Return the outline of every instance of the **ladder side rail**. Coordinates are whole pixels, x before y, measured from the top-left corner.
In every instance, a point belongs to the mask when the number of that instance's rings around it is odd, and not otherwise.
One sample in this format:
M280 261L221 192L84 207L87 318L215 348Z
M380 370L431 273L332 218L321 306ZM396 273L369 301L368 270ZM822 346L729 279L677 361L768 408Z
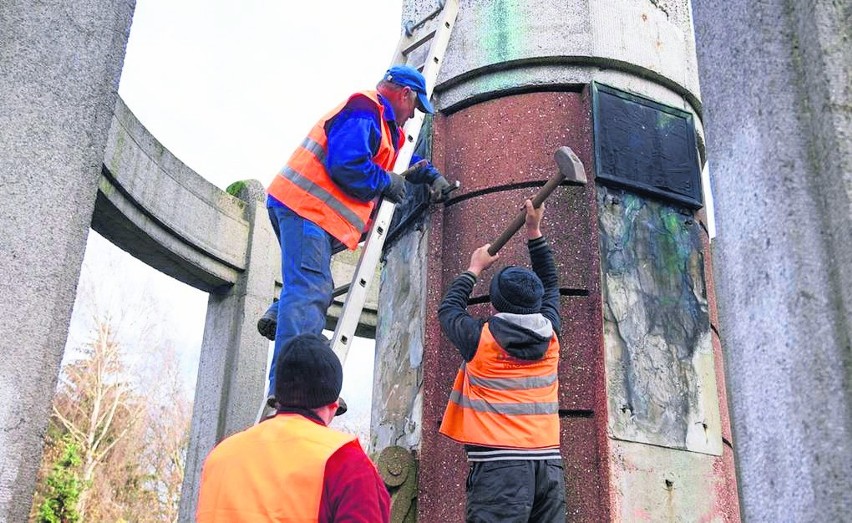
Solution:
M374 272L380 260L384 244L396 206L393 202L382 198L358 262L331 341L331 347L344 364L367 297ZM395 163L394 172L400 173L406 170L414 152L416 140L412 137L419 135L426 115L419 113L406 124L404 129L406 140Z
M444 11L438 23L441 24L436 29L436 33L425 64L422 73L427 80L427 96L431 98L443 60L452 32L458 12L459 8L458 0L446 0L444 7ZM431 83L428 79L432 78Z

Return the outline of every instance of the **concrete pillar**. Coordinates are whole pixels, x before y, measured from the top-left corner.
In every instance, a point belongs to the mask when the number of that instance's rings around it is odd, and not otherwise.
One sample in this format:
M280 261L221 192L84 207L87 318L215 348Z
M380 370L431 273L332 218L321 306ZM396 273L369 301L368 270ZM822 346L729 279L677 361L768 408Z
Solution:
M251 225L245 269L237 281L226 294L210 294L200 358L187 459L180 503L180 521L194 521L201 469L204 459L215 445L228 436L251 426L265 392L266 380L266 365L269 342L257 333L256 323L267 307L275 285L275 278L280 273L278 245L265 208L266 195L261 183L251 179L238 195L245 202L247 218Z
M3 195L0 285L3 297L0 315L0 421L0 521L26 521L29 512L46 429L95 200L107 136L135 3L131 0L94 0L79 2L0 2L0 185Z
M852 357L852 128L852 83L850 53L852 11L849 2L807 1L727 2L724 6L704 0L693 0L694 18L707 132L707 155L716 207L717 236L713 253L722 338L726 355L743 516L748 521L839 521L847 519L852 500Z
M703 134L690 6L686 0L633 2L624 0L555 2L481 1L463 1L437 87L433 161L444 174L463 183L450 204L426 218L424 231L415 229L389 252L380 297L377 355L390 370L380 377L392 381L374 388L374 403L401 409L386 427L374 425L374 444L406 445L420 458L418 513L420 521L463 521L466 464L461 447L436 433L461 357L441 333L436 318L438 304L451 279L466 268L472 250L497 236L521 203L556 170L552 153L563 144L572 147L586 167L590 185L560 187L549 201L545 230L557 257L563 317L559 402L569 521L738 519L732 443L727 423L720 345L714 336L715 304L709 274L709 244L703 212L608 186L595 179L592 82L599 82L679 110L694 120L700 149ZM475 316L488 317L488 273L474 288L470 310ZM501 264L529 264L522 238L515 238L501 253ZM439 2L423 0L404 3L403 20L417 20L434 9ZM650 320L659 312L670 315L663 332ZM621 402L638 396L647 399L646 404ZM618 205L629 201L631 213ZM656 419L652 412L670 413Z

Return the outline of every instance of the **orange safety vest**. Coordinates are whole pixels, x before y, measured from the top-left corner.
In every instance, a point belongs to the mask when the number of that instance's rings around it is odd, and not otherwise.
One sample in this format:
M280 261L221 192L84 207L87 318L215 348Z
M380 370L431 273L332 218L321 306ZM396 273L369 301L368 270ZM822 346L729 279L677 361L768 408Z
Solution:
M547 350L541 359L533 361L515 358L499 346L485 323L477 350L472 360L462 364L457 374L440 429L441 433L461 443L501 448L533 449L559 446L558 387L559 341L554 333Z
M224 440L212 450L205 461L201 476L197 514L197 521L203 523L318 522L326 462L341 447L354 440L355 436L342 433L318 424L299 415L281 414Z
M375 200L363 201L348 195L331 179L325 164L328 146L325 124L339 113L353 98L362 97L374 102L381 125L381 140L378 150L372 161L386 171L390 171L394 166L398 153L405 139L402 130L398 134L398 145L394 148L390 127L384 117L384 105L379 101L377 91L364 91L355 94L324 116L316 123L300 146L295 151L283 169L277 174L267 190L270 195L303 218L312 221L352 250L358 246L362 232L366 231L370 216L375 205Z

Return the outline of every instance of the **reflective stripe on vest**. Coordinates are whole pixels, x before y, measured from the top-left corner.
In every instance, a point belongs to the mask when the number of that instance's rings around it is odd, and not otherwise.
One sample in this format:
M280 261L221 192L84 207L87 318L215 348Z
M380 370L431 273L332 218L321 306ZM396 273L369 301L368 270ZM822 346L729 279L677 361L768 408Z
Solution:
M529 449L559 446L558 389L557 369L559 352L559 341L554 334L542 359L531 361L514 358L499 346L485 323L474 359L460 366L440 428L441 433L461 443L493 447Z
M326 152L320 144L313 140L309 137L306 137L301 146L316 156L320 163L325 163L326 156Z
M323 202L336 212L358 230L362 230L366 227L366 223L353 211L348 208L344 203L338 200L330 193L318 185L314 184L311 180L303 176L286 165L279 174L287 179L295 185Z
M482 400L472 400L455 390L451 392L450 401L458 404L459 406L481 412L488 412L507 415L558 414L558 402L546 403L493 403Z
M215 447L205 461L200 481L197 520L201 523L224 522L316 522L319 518L326 461L339 449L356 438L351 435L342 433L313 422L299 415L282 414L228 438Z
M472 385L494 389L505 390L528 389L544 387L556 383L558 374L554 373L549 375L537 377L507 378L498 378L492 379L482 378L475 376L468 376Z
M353 95L318 121L288 161L286 165L275 177L267 190L269 194L303 218L312 221L351 249L356 248L362 234L366 229L376 201L361 201L345 193L331 178L325 166L328 140L325 130L326 123L337 115L354 98L361 97L373 103L379 116L382 135L378 150L372 161L384 170L389 171L393 168L398 152L404 141L404 133L399 132L397 147L393 145L390 127L384 117L384 109L376 91L365 91Z

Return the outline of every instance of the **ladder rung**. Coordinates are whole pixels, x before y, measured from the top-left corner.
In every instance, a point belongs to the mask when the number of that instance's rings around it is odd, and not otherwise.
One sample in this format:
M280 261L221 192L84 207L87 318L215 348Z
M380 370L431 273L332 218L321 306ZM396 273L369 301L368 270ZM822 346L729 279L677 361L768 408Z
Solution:
M412 36L413 32L422 27L425 23L434 18L442 12L445 6L445 0L440 0L438 6L434 11L427 15L420 21L415 24L412 20L404 24L404 28L406 36Z
M416 39L405 45L401 50L401 54L405 56L409 55L412 51L420 47L425 43L429 41L433 38L437 31L433 30L428 33Z
M334 288L332 295L333 298L338 297L342 295L347 293L349 290L350 286L349 282L345 284L338 287Z

